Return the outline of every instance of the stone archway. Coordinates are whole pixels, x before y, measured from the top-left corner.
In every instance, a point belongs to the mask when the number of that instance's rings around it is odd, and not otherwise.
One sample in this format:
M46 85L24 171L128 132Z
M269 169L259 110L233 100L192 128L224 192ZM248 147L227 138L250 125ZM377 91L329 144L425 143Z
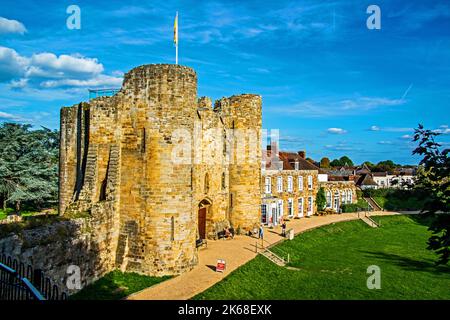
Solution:
M206 198L201 201L200 202L198 208L198 217L197 230L198 238L202 239L206 239L207 237L207 218L209 215L209 213L212 203L211 199Z

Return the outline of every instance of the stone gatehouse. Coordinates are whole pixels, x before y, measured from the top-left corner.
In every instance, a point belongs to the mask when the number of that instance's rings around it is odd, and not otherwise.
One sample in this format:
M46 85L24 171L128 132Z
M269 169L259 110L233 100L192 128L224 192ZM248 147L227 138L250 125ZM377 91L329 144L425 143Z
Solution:
M60 215L75 216L82 213L92 216L108 216L107 234L97 235L107 239L107 246L102 253L112 267L152 275L177 274L190 269L197 264L196 239L210 237L226 224L243 231L253 228L260 223L261 140L262 104L260 95L246 94L219 99L213 106L210 98L197 98L197 76L194 70L184 66L159 64L140 66L126 73L121 90L113 96L93 99L61 110L60 195Z

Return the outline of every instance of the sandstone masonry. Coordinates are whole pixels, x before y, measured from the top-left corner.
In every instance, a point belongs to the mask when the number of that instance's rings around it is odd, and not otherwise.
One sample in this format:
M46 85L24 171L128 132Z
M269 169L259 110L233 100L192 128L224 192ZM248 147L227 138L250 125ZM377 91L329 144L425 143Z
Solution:
M178 274L192 268L197 262L196 238L212 237L226 225L245 232L260 223L261 175L261 96L248 94L219 99L213 106L210 98L197 98L197 75L193 69L177 65L145 65L135 68L126 74L121 90L115 96L99 98L61 109L60 196L59 210L61 215L70 217L83 213L92 217L107 216L108 239L102 258L108 260L108 267L154 275Z

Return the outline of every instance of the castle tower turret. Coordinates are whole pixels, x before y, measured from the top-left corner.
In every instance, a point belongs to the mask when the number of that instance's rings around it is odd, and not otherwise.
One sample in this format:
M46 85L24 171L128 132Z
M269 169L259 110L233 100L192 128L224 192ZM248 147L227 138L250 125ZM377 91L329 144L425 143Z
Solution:
M189 68L177 65L146 65L134 69L125 75L124 85L121 91L125 99L121 106L123 115L121 119L122 133L121 189L120 198L121 234L123 253L118 262L123 269L155 275L162 274L176 274L189 269L197 263L197 254L195 249L196 223L192 201L191 161L192 137L194 126L194 118L197 108L197 79L195 71ZM179 139L186 139L183 143L187 146L185 154L181 154L175 149L179 144Z
M225 105L225 110L230 116L228 120L233 136L231 148L230 169L230 221L235 228L240 228L244 230L250 230L260 223L260 209L261 193L260 189L261 169L261 159L262 155L261 148L262 106L262 100L260 95L244 94L230 97Z

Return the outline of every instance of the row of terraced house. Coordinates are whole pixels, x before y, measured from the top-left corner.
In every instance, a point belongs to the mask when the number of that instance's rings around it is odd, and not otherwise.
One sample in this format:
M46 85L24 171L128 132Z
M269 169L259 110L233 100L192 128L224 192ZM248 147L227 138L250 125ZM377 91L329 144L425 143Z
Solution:
M280 223L282 219L302 218L310 216L318 212L316 201L317 194L320 188L323 188L326 196L326 208L339 213L342 204L353 203L357 201L356 189L356 185L353 180L335 179L335 177L330 176L312 163L306 160L306 155L305 151L293 152L284 152L275 150L276 146L268 146L267 153L263 155L261 189L262 200L261 207L261 222L266 225L276 225Z

